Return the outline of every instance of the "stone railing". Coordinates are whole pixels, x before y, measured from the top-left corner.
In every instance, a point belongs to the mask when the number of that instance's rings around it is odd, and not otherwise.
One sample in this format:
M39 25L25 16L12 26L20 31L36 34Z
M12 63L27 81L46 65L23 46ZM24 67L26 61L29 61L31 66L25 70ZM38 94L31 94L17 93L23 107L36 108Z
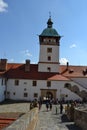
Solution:
M29 112L28 112L12 123L11 125L4 129L2 130L36 130L36 128L38 124L38 108L35 108L33 109Z
M75 122L75 124L81 128L83 129L81 130L87 130L87 105L86 104L82 104L77 106L73 106L73 104L69 106L68 106L66 110L67 110L66 113L69 120Z
M83 107L76 108L74 111L74 121L76 124L77 125L83 129L81 130L87 130L87 107L83 106Z

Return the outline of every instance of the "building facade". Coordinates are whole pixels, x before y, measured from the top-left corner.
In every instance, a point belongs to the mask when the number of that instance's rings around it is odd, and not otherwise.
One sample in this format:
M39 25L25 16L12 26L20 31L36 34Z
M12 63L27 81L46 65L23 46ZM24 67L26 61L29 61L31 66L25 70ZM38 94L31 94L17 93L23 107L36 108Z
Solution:
M1 59L0 62L0 102L6 99L19 100L24 100L31 101L35 99L39 100L39 98L42 98L44 100L49 99L47 98L52 99L57 100L55 99L62 100L83 100L83 99L87 100L87 66L75 66L69 65L69 63L66 64L68 65L60 65L59 61L60 41L61 37L58 33L53 27L53 23L50 16L47 22L47 28L45 28L39 36L40 49L39 58L38 64L32 64L31 65L30 60L26 60L24 64L20 63L9 63L8 64L7 59Z

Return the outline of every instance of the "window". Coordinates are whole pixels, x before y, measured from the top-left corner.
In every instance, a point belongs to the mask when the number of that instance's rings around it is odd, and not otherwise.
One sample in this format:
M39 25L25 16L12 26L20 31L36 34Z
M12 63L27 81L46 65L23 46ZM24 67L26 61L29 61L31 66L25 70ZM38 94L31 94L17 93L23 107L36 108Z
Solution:
M48 61L51 61L51 56L48 56Z
M46 42L46 39L44 39L44 42Z
M34 93L34 97L38 97L38 93Z
M28 89L24 88L24 92L25 91Z
M51 81L47 81L47 87L51 87Z
M14 95L17 93L13 92L13 96Z
M66 96L67 97L68 97L67 93Z
M24 93L24 97L28 97L28 93Z
M50 72L51 72L51 68L49 67L46 69Z
M52 53L52 48L47 48L47 52L50 53Z
M71 84L69 83L67 83L63 86L66 88L71 88Z
M7 95L10 95L10 93L11 92L7 91Z
M33 81L32 86L37 86L37 82L35 81Z
M24 82L24 84L27 84L27 82Z
M19 84L19 80L15 80L15 85L18 86Z

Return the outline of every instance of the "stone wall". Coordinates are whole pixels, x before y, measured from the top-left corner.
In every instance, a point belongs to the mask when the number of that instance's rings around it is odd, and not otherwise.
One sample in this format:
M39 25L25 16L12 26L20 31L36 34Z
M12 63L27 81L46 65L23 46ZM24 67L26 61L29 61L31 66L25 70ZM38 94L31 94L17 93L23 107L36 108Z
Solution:
M25 114L13 123L11 125L4 129L5 130L35 130L38 124L38 108L35 108L33 109L29 112Z
M87 130L87 107L83 106L83 107L76 108L74 112L74 121L76 124L77 125L83 129L81 130Z

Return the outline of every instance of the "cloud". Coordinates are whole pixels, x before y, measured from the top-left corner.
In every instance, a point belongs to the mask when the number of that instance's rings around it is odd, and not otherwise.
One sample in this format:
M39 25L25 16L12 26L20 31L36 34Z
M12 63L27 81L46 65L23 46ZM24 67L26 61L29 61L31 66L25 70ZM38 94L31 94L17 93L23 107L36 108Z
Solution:
M73 44L69 47L72 48L76 48L76 44Z
M0 12L6 12L7 10L8 4L2 0L0 0Z
M30 54L29 50L25 50L21 52L24 56L31 57L33 56Z
M65 58L61 58L60 60L60 64L65 65L67 64L68 60Z
M12 59L10 59L7 61L13 63L14 61L13 57Z

